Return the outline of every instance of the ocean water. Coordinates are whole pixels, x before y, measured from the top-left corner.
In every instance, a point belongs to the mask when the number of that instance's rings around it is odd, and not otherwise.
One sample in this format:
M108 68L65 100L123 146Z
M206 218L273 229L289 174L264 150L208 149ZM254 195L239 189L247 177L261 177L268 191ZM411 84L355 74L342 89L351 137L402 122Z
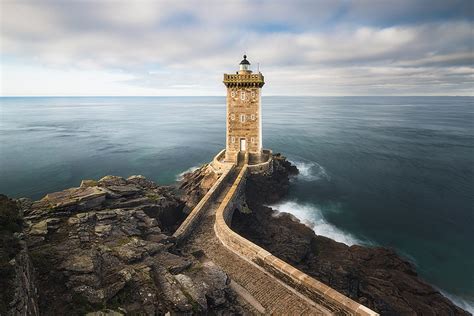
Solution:
M474 298L474 152L474 98L468 97L263 97L263 128L264 146L284 154L299 167L301 174L293 180L289 197L274 207L279 210L293 213L318 233L348 244L380 245L394 248L414 263L424 278L471 311ZM108 174L126 176L141 174L161 184L173 184L184 171L209 161L225 144L225 97L100 97L0 98L0 192L13 197L25 196L38 199L47 193L78 185L82 179L97 179Z

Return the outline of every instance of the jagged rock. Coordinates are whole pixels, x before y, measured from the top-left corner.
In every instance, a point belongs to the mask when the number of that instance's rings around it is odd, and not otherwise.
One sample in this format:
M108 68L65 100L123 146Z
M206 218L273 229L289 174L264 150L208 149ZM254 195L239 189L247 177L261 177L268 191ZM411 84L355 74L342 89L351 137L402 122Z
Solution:
M101 205L105 200L105 192L98 187L81 187L77 188L73 188L58 192L47 194L42 200L35 202L32 206L33 209L44 209L49 210L64 209L72 211L77 211L95 208Z
M206 283L195 283L189 276L182 274L178 274L173 276L183 289L192 299L194 301L198 304L202 310L207 310L207 300L205 295L206 291Z
M174 254L168 252L164 252L160 254L159 254L158 258L162 266L168 270L171 274L177 274L181 273L189 268L190 268L193 263L193 261L187 258L184 258Z
M128 183L129 182L137 185L143 188L151 189L155 189L158 188L158 185L151 181L145 178L144 176L140 175L134 175L127 178Z
M112 228L112 226L111 225L107 225L99 224L100 225L96 225L94 229L96 235L101 236L106 236L111 232Z
M102 187L117 186L127 185L127 181L123 178L122 177L107 175L109 176L105 176L98 181L98 185Z
M141 190L140 188L135 185L131 184L127 184L129 185L117 185L109 186L106 188L121 196L127 196L134 195L140 192Z
M27 198L20 198L16 200L20 215L23 216L23 212L26 210L30 209L33 203L33 202L31 199Z
M93 258L89 255L85 254L80 254L78 255L68 256L67 260L63 263L62 267L63 269L75 272L86 273L91 273L93 272L95 267Z
M299 173L296 168L296 172L293 166L287 161L285 157L280 154L275 154L273 157L273 171L271 175L255 174L247 180L246 187L246 199L255 203L264 204L271 204L280 200L288 194L290 183L289 176Z
M114 248L114 252L115 251L117 256L121 259L128 263L129 263L140 260L144 255L145 254L145 250L142 245L138 239L132 239L130 242L122 246Z
M247 180L246 197L251 213L234 212L232 228L241 235L266 249L278 257L351 298L384 315L468 315L465 311L457 307L434 288L419 278L413 265L399 256L395 251L378 247L348 246L325 237L316 235L312 229L301 223L293 215L281 213L277 216L271 208L264 206L280 200L287 192L290 174L294 174L294 167L290 168L283 156L274 157L274 174L269 177L256 175Z
M43 220L31 226L30 231L29 233L32 235L46 235L48 232L48 227L47 220Z
M151 203L150 199L147 197L141 197L133 199L128 199L114 202L114 206L117 207L122 208L126 208L135 207L143 205L147 205Z
M75 294L85 298L88 302L94 304L98 304L105 300L105 296L104 291L103 289L99 289L97 290L89 286L85 285L81 285L72 289L74 293Z
M201 199L213 185L220 176L213 171L213 169L207 164L193 172L189 173L183 175L183 179L180 185L180 189L184 192L183 198L186 204L185 212L188 212L197 205Z
M80 186L81 187L93 187L98 185L97 181L93 180L82 180Z
M95 212L95 217L96 217L98 221L104 221L102 220L112 219L117 217L117 211L115 210L108 210L110 211L105 211Z
M230 284L230 280L226 273L221 270L215 265L211 262L206 262L202 264L202 272L206 277L203 283L207 285L206 297L211 307L216 307L225 304L227 300L226 297L228 290L228 285Z
M112 310L108 309L105 310L93 312L90 312L85 315L87 316L121 316L125 315L125 314L119 311Z
M180 312L187 312L191 311L193 306L186 296L181 290L179 284L176 280L172 275L162 268L155 268L155 275L159 286L163 294L167 301L171 303L172 308Z
M228 285L226 274L216 267L209 269L191 255L181 253L172 234L185 217L183 210L186 194L180 197L176 188L159 186L140 175L127 178L108 176L96 181L84 180L80 187L49 194L35 203L21 202L25 215L24 234L29 250L37 277L38 308L44 315L61 315L94 313L100 315L100 306L110 306L124 314L162 315L168 313L190 313L207 314L211 308L212 313L221 314L240 312L244 313L248 309L240 306ZM209 189L213 182L214 175L208 173L202 193ZM26 304L26 300L19 303Z
M47 218L49 219L42 220L31 226L29 233L31 235L47 235L49 230L53 230L58 229L58 225L60 221L60 219L56 218Z

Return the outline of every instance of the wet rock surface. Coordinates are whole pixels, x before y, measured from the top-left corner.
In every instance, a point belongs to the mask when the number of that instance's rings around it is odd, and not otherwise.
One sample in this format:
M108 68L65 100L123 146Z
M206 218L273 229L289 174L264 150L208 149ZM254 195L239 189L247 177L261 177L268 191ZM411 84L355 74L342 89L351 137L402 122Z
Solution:
M419 278L413 265L399 256L395 251L381 247L374 248L359 246L348 246L325 237L316 235L313 230L301 223L293 215L282 213L276 215L275 211L263 205L274 203L286 195L289 183L289 176L297 173L296 168L288 163L284 157L277 155L275 161L275 173L270 177L256 175L248 179L246 190L247 203L252 212L248 213L236 212L233 217L232 228L241 235L266 249L278 257L351 298L384 315L468 315L468 313L456 306L433 287Z
M30 257L36 272L40 313L44 315L78 315L90 313L97 315L143 314L188 313L204 313L211 310L219 315L233 309L238 305L230 288L227 275L218 268L202 263L190 254L176 253L174 237L170 236L185 217L183 210L185 203L178 195L175 188L159 186L141 176L132 176L127 179L113 176L107 176L97 181L83 180L80 187L49 194L39 201L33 202L25 201L22 206L25 224L23 230Z

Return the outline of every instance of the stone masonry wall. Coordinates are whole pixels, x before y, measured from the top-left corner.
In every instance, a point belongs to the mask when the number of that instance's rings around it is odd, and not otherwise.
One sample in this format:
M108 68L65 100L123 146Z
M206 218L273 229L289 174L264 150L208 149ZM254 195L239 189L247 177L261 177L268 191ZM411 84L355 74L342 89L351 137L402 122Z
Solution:
M262 147L261 132L261 127L260 98L261 88L257 87L233 87L227 89L227 132L226 161L235 161L237 153L241 150L240 145L240 139L246 139L246 151L253 153L260 153Z
M249 171L246 164L237 177L234 183L219 207L216 212L216 220L214 229L220 241L231 250L245 259L254 263L260 266L273 275L313 300L337 314L348 315L378 315L377 313L343 295L331 288L300 271L292 266L281 260L262 248L254 244L231 230L229 226L238 200L243 193L245 186L245 182Z

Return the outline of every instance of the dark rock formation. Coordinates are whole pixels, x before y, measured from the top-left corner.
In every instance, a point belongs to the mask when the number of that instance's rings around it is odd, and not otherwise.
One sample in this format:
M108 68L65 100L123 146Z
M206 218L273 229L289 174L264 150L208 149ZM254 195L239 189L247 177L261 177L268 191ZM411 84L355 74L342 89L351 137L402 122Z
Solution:
M38 306L38 300L35 275L25 242L21 233L22 220L21 211L16 201L10 199L3 195L0 195L0 294L0 315L39 315Z
M303 271L355 300L384 315L468 315L465 311L457 307L430 285L419 278L413 265L402 258L392 250L378 247L348 246L325 237L316 235L313 230L301 223L292 215L283 213L277 214L270 208L263 205L276 202L286 194L289 183L288 176L295 173L295 167L290 165L281 155L275 158L275 173L270 177L255 175L248 179L246 191L247 203L252 212L235 212L232 226L238 233Z
M49 194L36 203L23 201L25 227L23 231L28 245L28 251L36 271L39 299L39 309L42 315L77 315L97 311L106 311L110 314L126 314L204 313L210 310L216 313L242 311L229 284L228 276L217 267L200 261L190 254L173 254L174 238L170 235L186 216L183 212L184 202L178 198L174 188L159 186L141 176L133 176L127 179L108 175L98 181L84 180L80 187Z
M273 173L268 176L260 174L255 174L247 180L246 189L246 196L247 200L259 205L265 203L269 204L278 201L287 194L290 186L289 176L293 176L298 174L298 169L286 160L286 158L280 154L272 155L274 160L273 167Z
M184 212L188 213L198 204L201 199L213 185L217 180L218 176L211 168L207 163L198 169L193 172L188 173L184 174L179 188L183 193L181 197L185 203L185 207Z
M141 176L133 176L127 179L111 176L104 177L98 181L84 180L80 187L49 194L39 201L34 202L24 199L15 201L0 195L0 293L0 315L25 314L64 315L75 315L101 311L108 315L133 314L197 313L234 314L248 313L252 311L238 300L230 287L227 275L198 252L189 254L176 244L172 234L190 211L218 179L207 164L196 171L185 175L178 192L176 188L159 186ZM386 315L414 314L433 315L466 315L432 287L419 279L413 266L390 249L355 246L350 247L318 235L289 214L278 214L263 204L276 202L287 194L289 186L289 176L298 172L282 155L274 155L274 173L270 176L254 175L247 181L246 196L251 214L234 213L233 228L247 238L262 246L279 257L363 304Z

